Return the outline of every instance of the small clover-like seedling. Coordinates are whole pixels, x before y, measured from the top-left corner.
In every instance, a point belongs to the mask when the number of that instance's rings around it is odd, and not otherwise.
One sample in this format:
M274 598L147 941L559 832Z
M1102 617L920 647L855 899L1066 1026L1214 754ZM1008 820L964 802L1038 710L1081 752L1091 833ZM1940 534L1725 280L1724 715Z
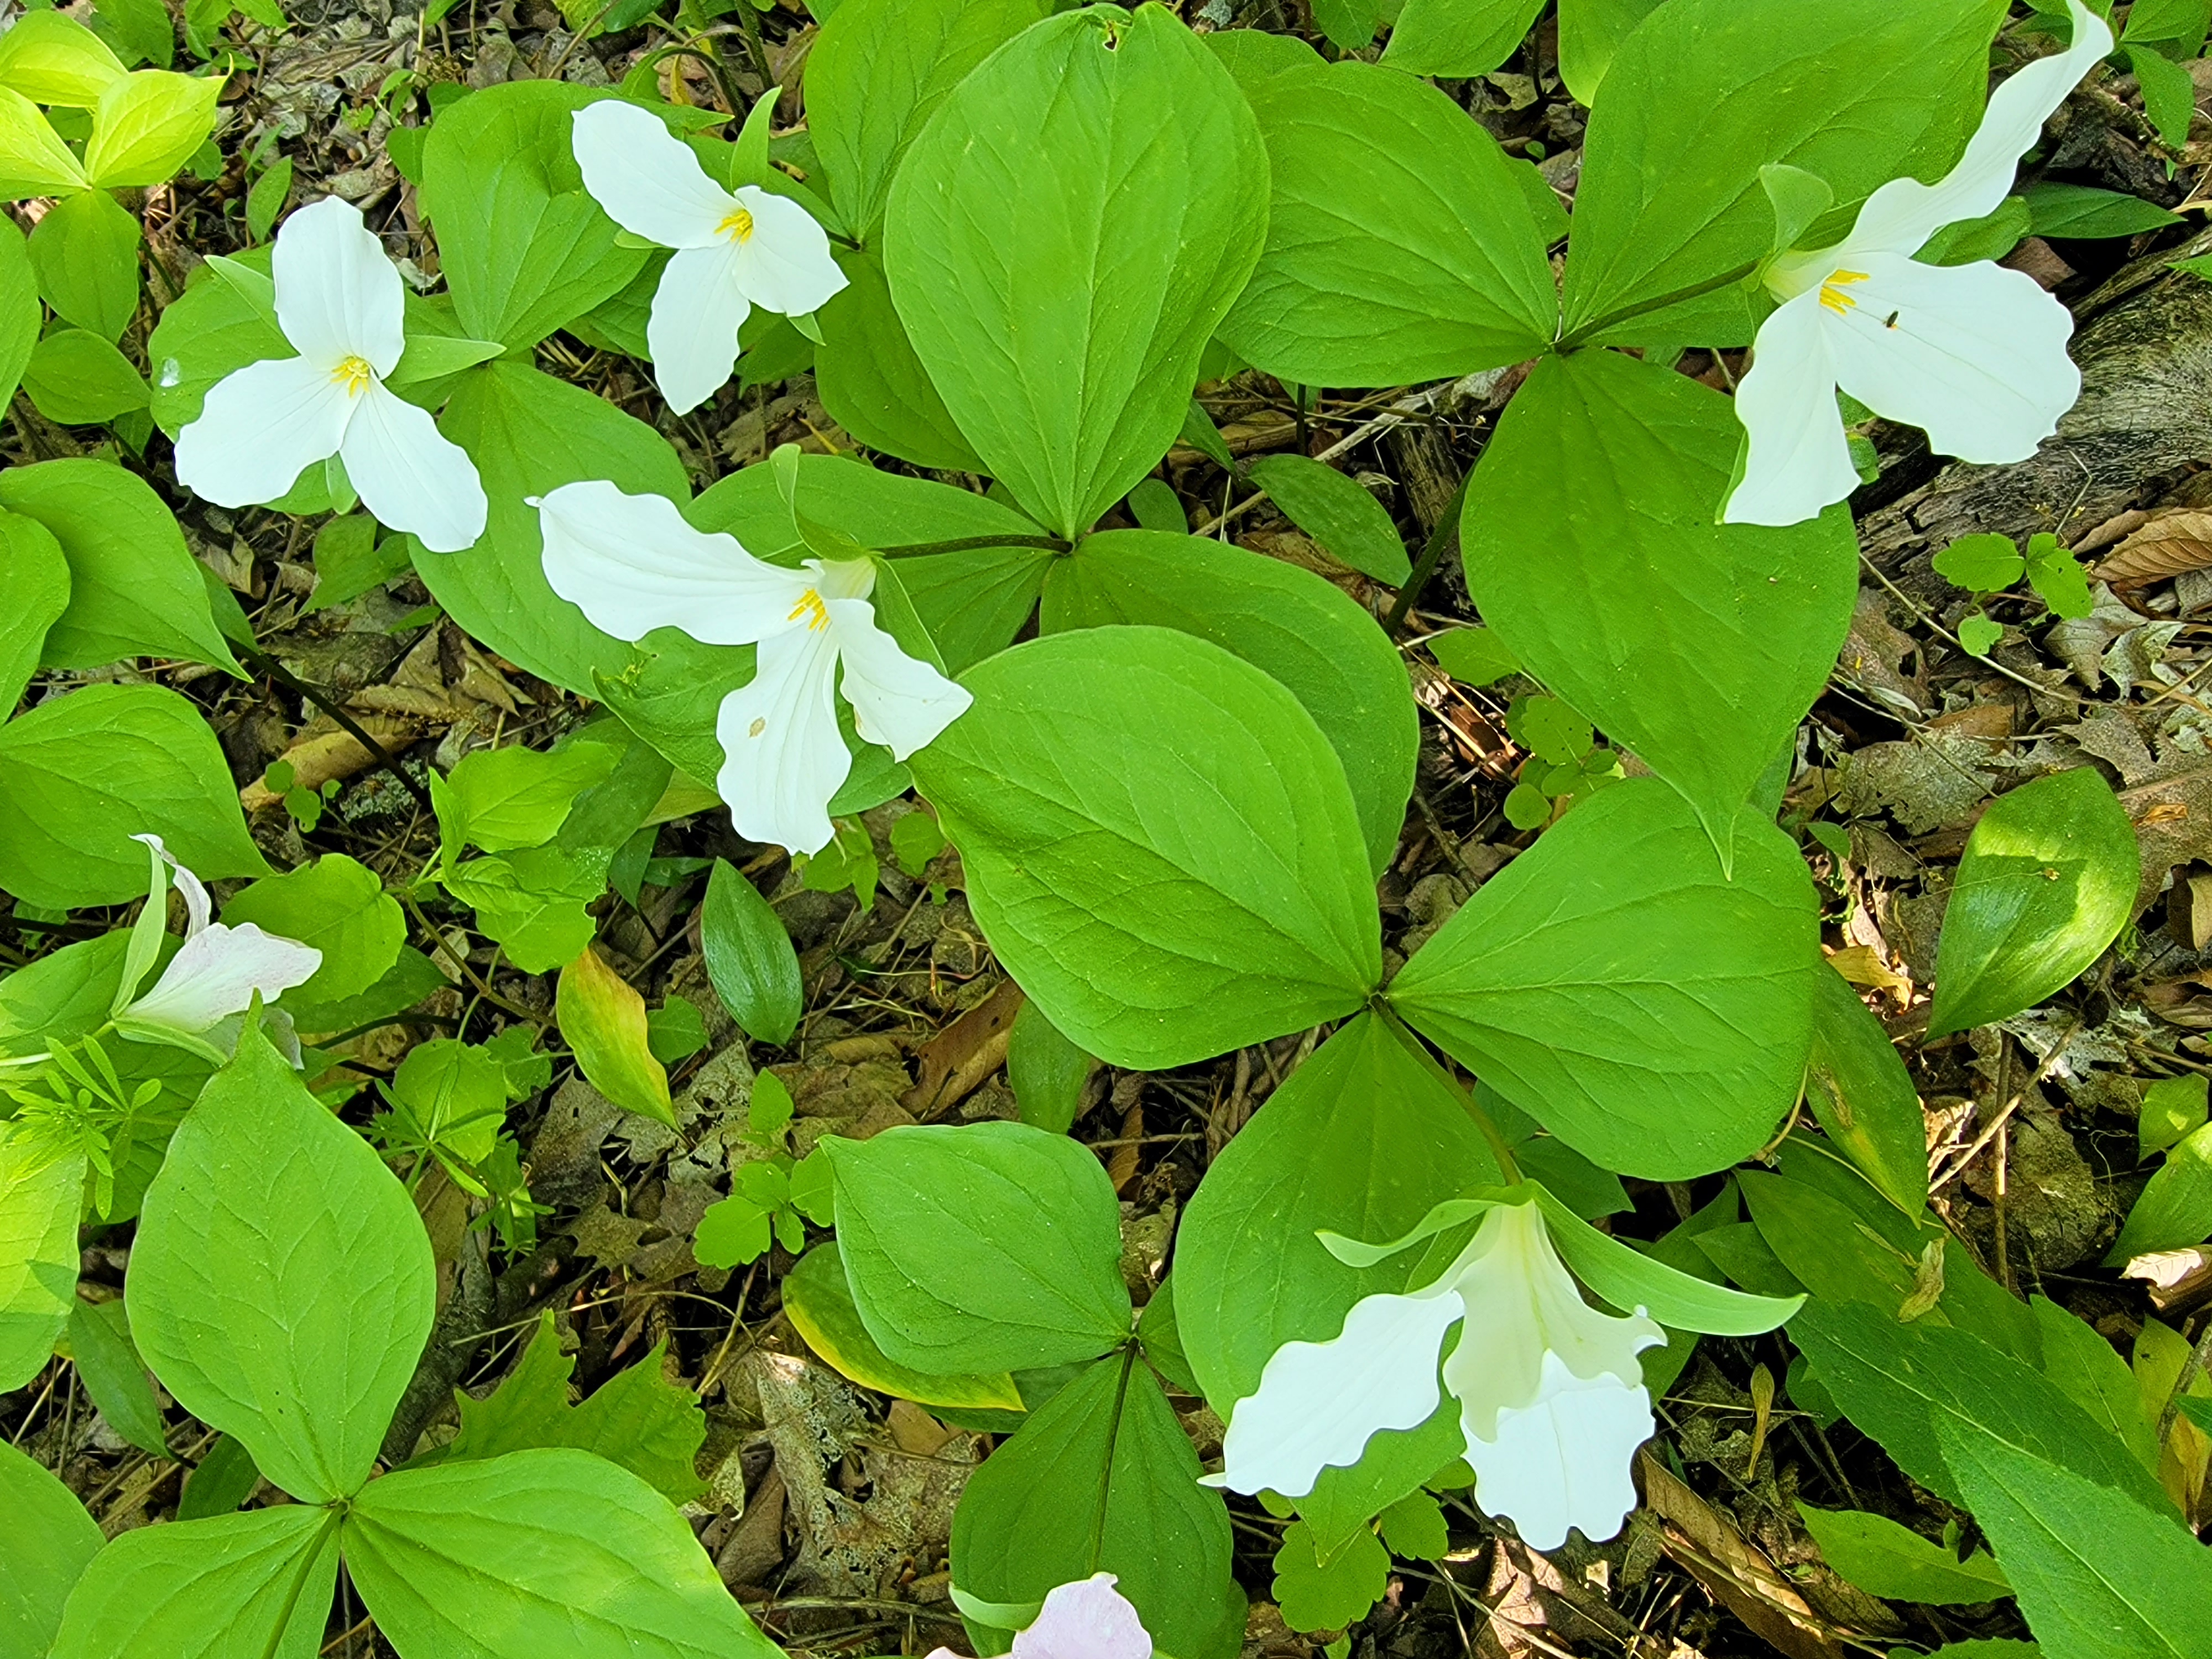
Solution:
M787 1088L775 1074L763 1071L753 1080L745 1139L769 1151L769 1158L739 1166L732 1178L732 1194L708 1208L695 1231L694 1254L704 1266L726 1268L752 1263L765 1254L773 1242L795 1255L805 1248L806 1221L829 1227L834 1219L834 1196L829 1158L820 1148L796 1161L783 1149L795 1107Z
M2040 532L2030 538L2024 553L2010 538L1990 532L1960 537L1931 560L1933 568L1955 587L1981 598L2004 592L2025 577L2050 614L2074 620L2089 616L2094 605L2083 566L2051 534ZM1956 630L1961 646L1974 656L1986 657L2002 636L2002 626L1978 611L1963 619Z
M1522 830L1540 829L1572 802L1624 775L1615 752L1597 744L1590 725L1558 698L1538 695L1516 698L1507 713L1508 733L1530 751L1531 757L1502 809L1510 824Z

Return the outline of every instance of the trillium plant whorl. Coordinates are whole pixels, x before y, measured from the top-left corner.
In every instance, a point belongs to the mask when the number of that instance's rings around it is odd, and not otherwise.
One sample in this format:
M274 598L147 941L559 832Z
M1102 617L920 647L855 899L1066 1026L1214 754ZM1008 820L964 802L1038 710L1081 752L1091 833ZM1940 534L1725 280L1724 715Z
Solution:
M1016 1659L1152 1659L1154 1646L1135 1607L1118 1592L1115 1574L1099 1572L1088 1578L1059 1585L1047 1594L1035 1620L1015 1634L1012 1650ZM927 1659L960 1659L951 1649L939 1647Z
M1419 1426L1438 1407L1437 1355L1452 1325L1461 1324L1459 1340L1442 1365L1443 1382L1458 1402L1468 1461L1477 1474L1476 1498L1488 1512L1511 1517L1527 1544L1546 1551L1560 1546L1571 1525L1594 1540L1613 1537L1637 1501L1629 1471L1633 1452L1655 1430L1638 1353L1667 1338L1650 1317L1610 1316L1588 1305L1554 1249L1540 1206L1532 1201L1490 1206L1469 1243L1438 1279L1411 1293L1370 1295L1352 1308L1335 1340L1285 1344L1266 1364L1258 1391L1234 1407L1224 1444L1224 1471L1213 1480L1245 1493L1267 1489L1293 1498L1310 1492L1323 1468L1355 1464L1374 1433Z
M708 177L694 151L671 133L658 117L637 106L614 98L589 105L574 114L572 147L588 191L614 221L636 237L676 250L662 274L650 309L647 334L657 384L672 410L684 414L706 400L726 381L738 353L738 334L754 305L789 316L811 313L848 284L822 228L799 204L750 185L727 191Z
M1844 243L1816 252L1792 251L1772 262L1763 280L1779 305L1757 332L1753 365L1736 392L1735 410L1750 438L1745 472L1723 511L1726 521L1782 526L1806 520L1849 495L1859 482L1834 394L1838 386L1881 416L1924 428L1935 450L1979 463L2014 463L2032 454L2079 395L2080 374L2067 355L2072 315L2031 277L1987 261L1948 267L1919 264L1913 256L1942 228L1994 213L2010 190L2018 162L2070 90L2113 46L2109 27L2077 0L2069 0L2072 45L2016 72L1990 96L1982 123L1952 173L1933 185L1899 178L1873 192Z
M839 728L836 698L841 684L862 739L886 745L899 760L927 745L972 703L971 695L931 665L909 656L877 624L868 598L877 576L872 559L810 560L793 568L756 559L731 535L696 531L665 496L626 495L605 480L568 484L538 500L548 583L603 631L634 642L657 629L672 627L706 644L758 646L755 678L722 699L716 726L726 758L716 784L740 835L799 852L818 852L834 836L826 807L849 773L852 758Z
M119 1035L190 1048L221 1062L236 1044L235 1018L248 1011L256 994L270 1001L313 976L323 961L320 950L264 931L250 921L234 927L212 921L210 895L196 876L169 854L158 835L137 835L150 852L152 872L146 906L135 924L110 1017ZM158 955L164 927L169 872L185 902L187 922L184 942L151 989L140 996L137 990Z
M271 259L277 323L299 356L257 362L227 376L210 392L199 416L178 434L175 463L179 481L207 500L230 508L277 501L307 467L337 454L365 507L384 525L415 534L432 551L456 551L475 544L488 521L488 501L470 457L441 434L428 411L399 398L384 384L404 353L402 279L355 207L336 197L295 211L279 232Z

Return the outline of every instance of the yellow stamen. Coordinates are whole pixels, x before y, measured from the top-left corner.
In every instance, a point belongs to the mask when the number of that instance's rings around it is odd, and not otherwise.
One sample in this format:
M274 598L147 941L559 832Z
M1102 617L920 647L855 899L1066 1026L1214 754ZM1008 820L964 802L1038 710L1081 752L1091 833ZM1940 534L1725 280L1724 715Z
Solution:
M359 396L367 390L374 377L374 371L369 362L361 356L354 356L346 358L332 371L331 377L334 382L343 384L351 395Z
M1869 280L1869 274L1844 270L1837 270L1820 286L1820 305L1838 315L1846 315L1857 306L1856 300L1841 290L1845 287Z
M796 621L804 615L807 619L809 631L818 631L828 627L830 620L825 604L817 590L809 587L788 615L787 619Z
M752 216L744 206L733 206L716 228L716 234L739 244L749 241L754 233L755 222Z

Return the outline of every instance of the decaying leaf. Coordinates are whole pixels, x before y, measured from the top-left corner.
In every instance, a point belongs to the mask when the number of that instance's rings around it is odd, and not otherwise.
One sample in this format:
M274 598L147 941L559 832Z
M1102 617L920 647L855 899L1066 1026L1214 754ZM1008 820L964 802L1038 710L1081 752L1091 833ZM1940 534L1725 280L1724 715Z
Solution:
M2154 514L2129 535L2093 569L2092 576L2120 589L2139 587L2187 572L2212 568L2212 511L2183 508Z

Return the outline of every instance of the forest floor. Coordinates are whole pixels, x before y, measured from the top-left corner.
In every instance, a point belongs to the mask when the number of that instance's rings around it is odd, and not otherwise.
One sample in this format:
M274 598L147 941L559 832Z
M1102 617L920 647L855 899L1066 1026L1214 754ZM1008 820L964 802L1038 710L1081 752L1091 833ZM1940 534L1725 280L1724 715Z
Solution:
M1866 554L1858 617L1832 682L1802 727L1784 821L1823 823L1826 944L1887 1015L1926 1107L1941 1213L1996 1275L2053 1297L2123 1346L2148 1313L2177 1322L2212 1296L2212 1265L2151 1286L2097 1266L2137 1190L2135 1114L2151 1080L2212 1066L2212 287L2166 263L2212 245L2189 223L2134 239L2027 243L2011 258L2075 309L2086 392L2055 443L2021 467L1966 468L1931 459L1917 432L1879 431L1883 476L1855 501ZM898 803L868 815L882 860L873 904L806 889L780 854L738 841L720 813L667 827L638 906L607 898L600 946L653 1005L684 994L704 1013L709 1046L671 1072L682 1133L622 1113L574 1075L517 1109L533 1195L548 1207L534 1250L510 1257L466 1223L465 1198L435 1176L420 1192L441 1261L441 1323L386 1453L452 1432L452 1387L481 1393L506 1374L542 1310L551 1310L585 1390L664 1341L666 1376L697 1393L711 1423L695 1522L726 1582L778 1641L809 1653L878 1654L963 1644L945 1563L951 1510L982 1441L854 1387L811 1355L780 1313L781 1249L734 1274L697 1265L690 1232L738 1162L752 1066L775 1069L797 1101L799 1151L826 1133L1015 1115L1001 1068L1019 992L1000 975L950 869L942 901L900 871L886 840ZM1646 1504L1613 1542L1536 1557L1455 1503L1450 1555L1425 1571L1404 1567L1352 1645L1370 1655L1814 1655L2025 1632L1995 1608L1900 1609L1857 1593L1818 1563L1794 1500L1911 1515L1925 1500L1868 1440L1755 1395L1787 1363L1771 1338L1705 1340L1665 1399ZM387 0L306 0L226 94L231 155L273 132L297 169L293 200L330 191L355 201L427 279L435 266L410 185L384 155L385 131L429 84L545 76L607 84L659 40L649 29L582 42L543 0L462 5L434 27ZM311 550L289 519L210 508L162 480L199 557L238 593L266 651L414 769L489 742L550 739L586 711L466 639L410 578L310 615ZM2142 839L2142 915L2112 955L2058 1003L1970 1035L1922 1042L1945 890L1970 828L1993 791L2086 755L2115 783ZM293 689L186 668L160 676L205 706L274 861L343 850L404 885L435 855L437 831L398 779ZM1381 890L1389 944L1402 953L1530 840L1500 810L1522 757L1505 732L1510 685L1471 691L1436 670L1419 638L1475 617L1452 559L1405 633L1425 720L1415 809ZM1235 456L1292 449L1330 460L1377 493L1416 549L1431 537L1518 378L1510 369L1441 386L1297 401L1252 373L1200 390ZM1176 1217L1223 1146L1314 1046L1310 1034L1169 1074L1096 1073L1075 1133L1100 1150L1123 1201L1126 1275L1141 1299L1164 1273ZM737 386L681 420L668 416L635 365L556 337L541 362L660 426L702 486L789 441L817 452L851 449L804 377ZM697 936L703 861L720 855L763 883L801 951L807 1015L788 1049L745 1048L707 983ZM2004 636L1985 660L1957 643L1974 600L1932 572L1929 557L1966 531L2050 532L2097 566L2094 615L2051 623L2027 596L1989 602ZM38 1413L23 1445L63 1474L112 1534L172 1512L179 1465L133 1452L75 1401ZM2188 204L2212 141L2165 154L2124 96L2069 105L2045 175ZM1447 88L1571 197L1583 126L1540 37L1503 72ZM1386 601L1212 459L1179 448L1164 470L1194 529L1318 570L1365 602ZM155 288L175 291L198 254L240 246L245 181L237 165L212 184L181 179L149 206ZM426 901L414 937L517 1018L550 1019L552 981L514 973L451 911ZM1247 1658L1314 1651L1272 1605L1268 1565L1283 1523L1236 1499L1240 1574L1253 1599ZM814 30L791 3L764 20L782 129L805 118L794 88ZM343 784L319 824L305 835L258 781L280 757ZM1684 1187L1633 1182L1615 1231L1652 1237L1710 1196L1719 1178ZM377 1077L429 1028L402 1023L349 1043L358 1075ZM78 447L17 400L9 459L38 459ZM717 38L732 86L749 99L764 85L745 37L727 17ZM355 1659L389 1651L349 1620L323 1651ZM87 1277L119 1287L126 1253L94 1243ZM1218 1448L1220 1424L1183 1400L1201 1454ZM1302 19L1265 0L1234 21L1294 27ZM1742 367L1734 354L1681 367L1721 386ZM690 101L717 100L706 72L682 59ZM21 1433L21 1401L0 1403L0 1432ZM466 1006L448 992L427 1013L456 1021Z

